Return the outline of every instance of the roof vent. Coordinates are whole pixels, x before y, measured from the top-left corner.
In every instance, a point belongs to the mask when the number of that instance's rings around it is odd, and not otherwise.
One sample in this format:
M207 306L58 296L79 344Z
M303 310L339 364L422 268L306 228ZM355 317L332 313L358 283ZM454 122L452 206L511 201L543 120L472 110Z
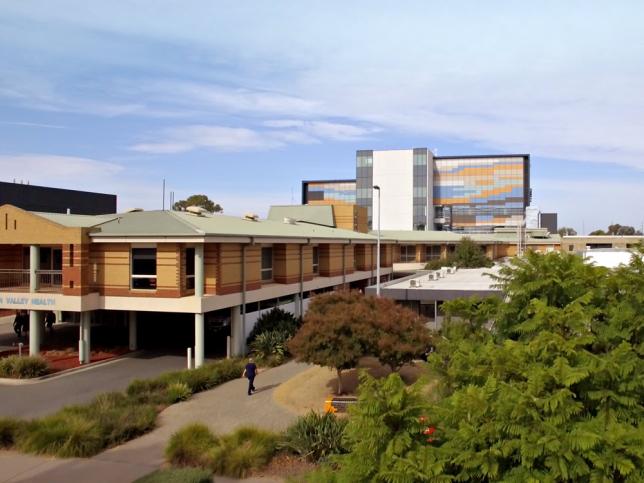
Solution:
M285 224L289 224L294 225L296 224L296 220L294 218L288 217L284 217L283 221Z
M186 212L199 216L203 216L209 213L205 208L198 206L193 205L186 207Z
M130 208L125 210L124 213L142 212L145 210L142 208Z
M259 221L259 215L258 215L254 213L245 213L243 217L243 219L250 221Z

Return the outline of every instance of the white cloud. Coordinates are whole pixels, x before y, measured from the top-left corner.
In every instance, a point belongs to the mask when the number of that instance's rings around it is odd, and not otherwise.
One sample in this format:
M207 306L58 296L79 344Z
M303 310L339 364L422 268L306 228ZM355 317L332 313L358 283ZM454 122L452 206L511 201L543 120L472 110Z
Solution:
M67 183L74 186L76 178L89 182L99 182L104 179L115 177L123 170L122 166L112 163L81 157L51 155L47 154L19 154L17 155L0 155L0 170L7 179L12 179L28 181L32 184L50 185L52 183Z
M165 130L162 135L167 141L143 143L132 146L132 150L140 152L162 154L185 152L200 148L208 148L221 151L237 151L270 149L282 146L283 143L255 131L244 128L234 128L222 126L192 125Z
M614 2L609 6L579 2L548 2L548 7L496 1L493 9L484 2L472 2L458 11L439 2L408 2L404 8L360 2L336 2L332 8L291 2L277 7L267 2L226 2L225 7L206 1L162 2L162 7L132 1L125 16L117 2L106 2L88 9L82 0L62 0L55 5L44 2L9 2L2 13L39 26L41 22L66 34L53 43L48 29L17 30L4 37L21 53L26 43L36 52L50 52L73 59L94 59L100 72L113 72L145 57L146 76L121 83L115 96L115 75L108 75L94 86L95 101L77 100L74 89L62 100L58 90L84 78L84 70L79 76L74 62L60 62L51 81L13 79L0 90L8 98L56 109L72 109L104 116L190 116L189 124L212 122L223 126L234 123L245 127L268 148L290 143L363 139L375 131L361 132L365 125L381 126L390 138L424 135L440 147L440 140L474 143L489 151L518 151L556 158L617 163L644 170L644 90L644 56L641 30L642 4ZM167 138L135 146L145 152L180 152L200 144ZM114 52L96 51L103 45L96 34L121 41L116 51L124 59L119 62ZM246 149L242 139L230 146L214 144L213 149ZM18 76L16 66L6 65L2 76ZM276 133L253 128L262 122ZM140 45L133 54L122 47ZM332 119L342 119L350 128L340 126Z
M118 206L119 210L135 207L141 207L147 209L160 209L162 205L161 177L157 180L148 173L140 174L126 166L110 162L81 157L46 154L18 154L14 155L0 155L0 170L4 181L14 181L43 186L117 194Z
M314 138L337 141L352 141L365 139L369 136L383 130L374 126L364 126L324 121L310 121L287 119L282 120L271 120L263 122L265 126L273 128L289 128L303 133Z
M348 124L321 121L275 120L266 122L262 124L273 129L259 129L237 128L214 125L192 125L177 127L165 130L160 134L161 140L152 142L144 142L133 145L130 149L137 152L159 154L170 154L187 152L197 149L211 149L219 151L258 151L279 148L289 144L309 144L318 143L325 140L346 141L364 139L370 134L377 132L379 128L356 126Z
M0 121L1 124L17 126L28 127L42 128L53 129L66 129L67 126L42 123L27 122L17 121Z

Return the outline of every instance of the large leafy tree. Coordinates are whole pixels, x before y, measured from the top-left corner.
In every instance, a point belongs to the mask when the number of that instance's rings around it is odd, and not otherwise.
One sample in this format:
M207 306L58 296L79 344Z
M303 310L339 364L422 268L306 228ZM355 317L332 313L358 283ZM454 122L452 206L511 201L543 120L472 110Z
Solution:
M642 232L638 230L631 226L625 225L625 226L618 224L612 224L608 226L607 234L610 235L627 236L638 235L642 235Z
M432 338L429 331L425 325L425 320L419 317L417 313L389 299L375 299L372 306L374 311L371 316L370 322L373 328L372 354L383 364L389 365L392 371L397 372L400 368L425 352L432 343Z
M203 208L212 213L223 212L223 208L218 204L209 199L208 195L200 194L190 195L187 199L175 202L173 206L173 210L177 211L181 211L185 210L188 206L197 206Z
M344 291L318 295L312 300L305 315L303 325L289 343L289 350L298 360L332 368L336 370L338 379L338 395L343 391L341 374L343 370L355 368L361 358L371 352L373 341L373 329L370 322L373 311L369 305L373 305L374 298L365 303L366 298L357 292L349 292Z
M341 371L356 367L360 359L365 356L375 356L383 364L389 365L394 372L404 365L425 352L431 342L429 330L425 327L424 320L414 312L397 304L391 300L365 296L357 292L348 292L344 291L325 294L315 297L311 303L305 316L303 325L289 344L289 348L298 360L334 368L338 376L338 393L342 393Z

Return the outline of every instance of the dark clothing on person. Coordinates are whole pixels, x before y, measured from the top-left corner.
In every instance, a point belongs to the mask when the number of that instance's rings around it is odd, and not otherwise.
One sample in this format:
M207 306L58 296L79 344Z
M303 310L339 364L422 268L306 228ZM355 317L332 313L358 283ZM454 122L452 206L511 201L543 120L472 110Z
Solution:
M251 362L252 363L248 363L245 367L246 375L247 378L254 378L256 374L257 369L256 364Z
M248 389L248 395L251 395L252 391L256 390L254 386L254 380L256 375L257 369L256 365L253 363L248 363L245 367L245 372L249 382Z

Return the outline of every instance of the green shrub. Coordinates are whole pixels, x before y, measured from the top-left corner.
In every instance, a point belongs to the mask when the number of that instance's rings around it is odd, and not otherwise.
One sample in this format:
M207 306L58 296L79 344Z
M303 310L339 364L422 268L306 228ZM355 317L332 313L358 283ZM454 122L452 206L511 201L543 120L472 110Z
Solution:
M56 414L32 422L28 424L25 431L21 434L16 442L17 448L24 452L39 454L45 454L62 457L86 457L99 453L105 446L101 432L96 422L76 414Z
M247 339L247 345L251 345L258 335L265 332L274 331L285 332L290 337L296 333L302 322L292 314L277 307L261 314Z
M195 423L184 427L172 435L165 451L166 459L172 464L178 466L185 466L210 467L209 453L219 441L204 424Z
M438 270L443 267L454 266L455 262L454 258L450 256L449 258L443 259L429 260L431 261L427 262L424 268L426 270Z
M0 418L0 448L10 448L14 446L15 442L18 437L19 433L24 427L26 423L22 421L16 419L6 418Z
M100 429L104 442L104 448L117 445L146 433L155 427L157 411L154 405L148 404L135 404L123 394L114 392L100 395L88 405L76 406L63 409L61 413L80 414L95 421Z
M279 436L273 433L252 428L241 428L230 434L219 438L211 433L207 427L201 424L191 424L181 429L172 436L166 450L166 457L169 462L176 466L208 467L217 474L238 478L246 477L252 470L260 468L267 464L275 453Z
M64 457L84 457L93 455L107 448L132 439L154 428L157 412L154 406L147 404L137 404L122 393L114 392L100 395L89 404L65 407L55 414L29 423L26 430L22 432L17 442L20 449L26 452Z
M175 382L177 383L172 383L167 386L167 399L168 403L173 404L177 402L183 401L188 399L192 394L192 393L188 385L182 382Z
M243 369L242 363L236 359L226 359L220 361L206 364L196 369L172 372L162 375L156 381L167 387L169 385L173 383L183 383L187 385L193 394L195 393L210 389L227 381L241 377Z
M287 479L287 483L334 483L338 482L337 469L329 465L323 465L295 480Z
M48 373L49 369L48 363L42 357L13 355L0 359L0 377L13 378L32 378L39 377Z
M278 436L274 433L249 427L238 429L234 432L221 438L218 445L209 452L209 458L211 462L211 467L215 473L235 478L244 478L253 470L263 467L271 460L277 448Z
M312 411L306 415L301 417L287 429L281 446L301 456L317 462L331 455L344 453L345 449L342 443L343 433L348 420L337 418L333 413L320 413Z
M136 379L127 386L126 393L131 399L140 404L165 404L167 401L166 389L167 383L159 379L145 380Z
M210 470L199 468L175 468L171 469L158 470L135 481L135 483L212 483L212 476Z
M291 336L285 331L272 330L270 331L260 333L250 345L251 350L259 360L264 360L272 356L277 356L283 358L288 354L287 343Z

